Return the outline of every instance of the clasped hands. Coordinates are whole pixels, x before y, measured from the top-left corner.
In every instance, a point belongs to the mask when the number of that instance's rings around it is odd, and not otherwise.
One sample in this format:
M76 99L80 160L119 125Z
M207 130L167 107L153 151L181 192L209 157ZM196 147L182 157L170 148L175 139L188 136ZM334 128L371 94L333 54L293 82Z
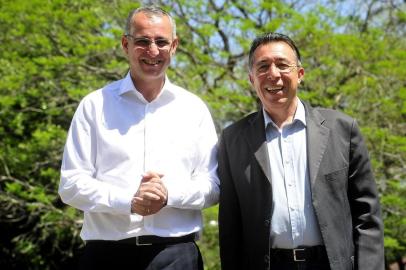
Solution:
M154 172L148 172L144 174L143 173L140 186L138 190L135 194L131 202L131 212L136 213L140 215L145 216L151 215L156 213L166 205L167 201L167 190L162 181L163 174L161 174Z

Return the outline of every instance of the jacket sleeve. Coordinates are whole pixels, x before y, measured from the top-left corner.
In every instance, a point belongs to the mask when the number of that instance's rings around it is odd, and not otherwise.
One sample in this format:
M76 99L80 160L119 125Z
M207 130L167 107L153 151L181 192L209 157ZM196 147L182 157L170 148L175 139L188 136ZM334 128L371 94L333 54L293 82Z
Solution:
M366 146L356 122L353 121L351 130L350 149L350 159L348 181L348 190L351 208L353 224L353 233L355 250L354 269L363 270L384 270L383 224L378 193L372 170L368 153Z
M240 212L240 208L234 184L233 178L231 173L230 166L238 166L238 164L230 164L229 154L227 150L227 136L223 133L219 142L218 165L218 173L220 180L220 193L219 216L219 235L220 249L221 265L223 270L228 270L241 269L243 255L241 243L243 243L242 238L243 233L242 228L242 222Z

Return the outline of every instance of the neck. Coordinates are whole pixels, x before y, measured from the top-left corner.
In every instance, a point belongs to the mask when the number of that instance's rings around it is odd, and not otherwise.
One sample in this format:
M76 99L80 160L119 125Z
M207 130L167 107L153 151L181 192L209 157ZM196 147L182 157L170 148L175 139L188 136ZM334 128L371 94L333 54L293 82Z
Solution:
M142 94L145 99L149 102L153 101L159 94L161 91L163 87L165 82L165 78L162 78L153 80L149 80L135 79L135 78L131 73L131 78L136 89Z
M284 126L293 122L294 116L296 112L298 102L298 98L296 98L293 102L286 107L273 110L268 110L270 109L265 108L265 110L271 118L274 123L281 129Z

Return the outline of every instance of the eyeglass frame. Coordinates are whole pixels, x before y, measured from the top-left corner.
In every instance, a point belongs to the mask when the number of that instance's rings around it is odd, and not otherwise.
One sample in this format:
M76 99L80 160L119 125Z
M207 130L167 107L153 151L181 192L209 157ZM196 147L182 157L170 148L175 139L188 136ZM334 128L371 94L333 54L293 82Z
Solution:
M278 73L283 74L288 74L292 72L295 68L298 68L302 66L300 65L294 64L276 63L278 64L272 63L270 64L265 62L262 62L262 64L258 67L255 68L255 70L258 74L259 76L264 75L267 73L272 65L273 64L278 72ZM259 70L263 65L265 63L269 66L266 69L266 71L259 71ZM281 66L282 65L287 67L286 70L282 70L277 66Z
M130 34L125 34L124 36L128 39L132 39L132 41L133 45L139 48L146 49L151 48L151 45L154 44L160 50L169 49L171 46L173 42L174 41L169 41L168 39L164 38L151 39L146 37L136 37ZM149 44L137 44L137 42L141 42L144 41L148 43ZM159 44L159 42L165 42L165 44Z

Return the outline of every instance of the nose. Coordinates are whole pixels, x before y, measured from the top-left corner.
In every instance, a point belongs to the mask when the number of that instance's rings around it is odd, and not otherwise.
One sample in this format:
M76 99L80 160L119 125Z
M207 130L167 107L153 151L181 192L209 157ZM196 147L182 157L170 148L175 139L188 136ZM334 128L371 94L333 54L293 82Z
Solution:
M157 56L159 53L159 49L157 45L156 46L155 42L151 42L151 43L148 48L148 51L151 56Z
M271 64L268 71L268 75L267 77L272 79L277 78L281 77L280 76L280 73L278 69L275 64Z

